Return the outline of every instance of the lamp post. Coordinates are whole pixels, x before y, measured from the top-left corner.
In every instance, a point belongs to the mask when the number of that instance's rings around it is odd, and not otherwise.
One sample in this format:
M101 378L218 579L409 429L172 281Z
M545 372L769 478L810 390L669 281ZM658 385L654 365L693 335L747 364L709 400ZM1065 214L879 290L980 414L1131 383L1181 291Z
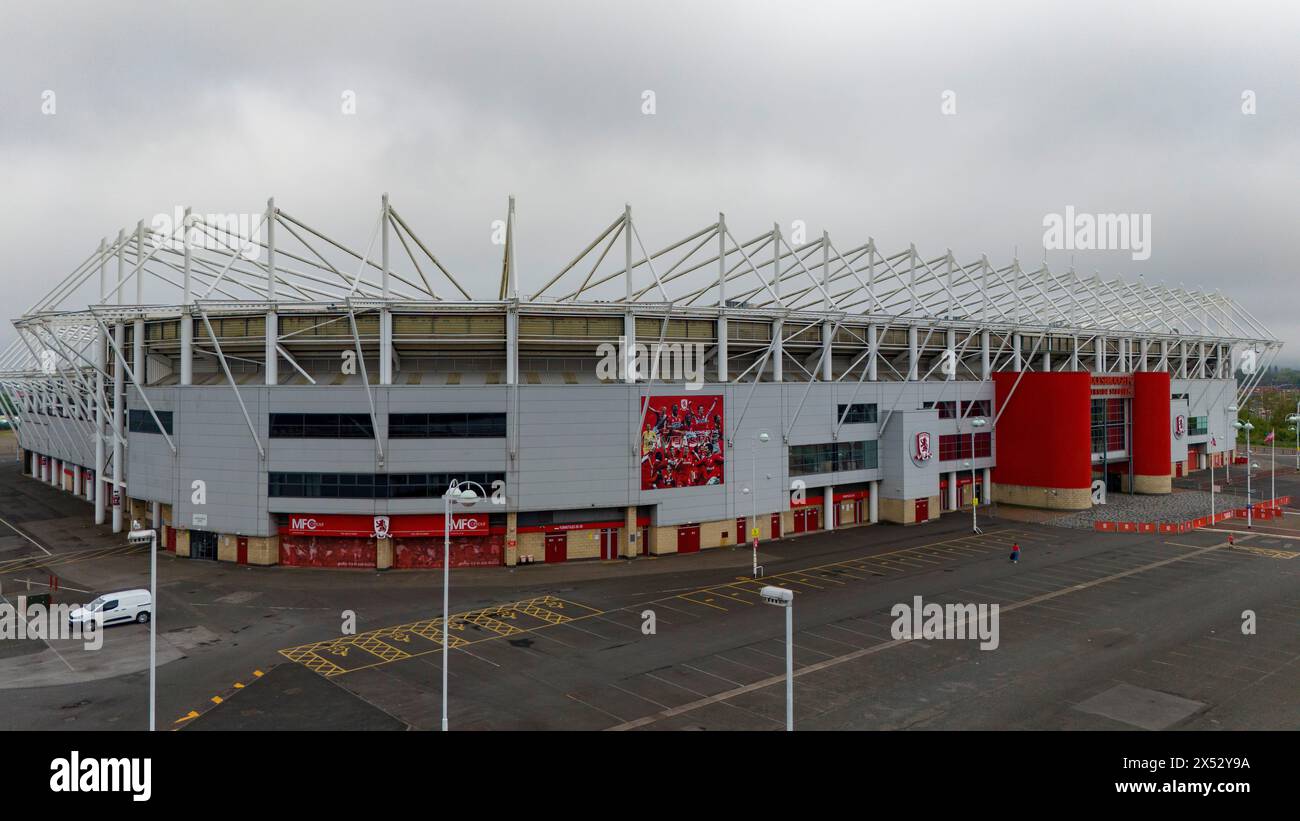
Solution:
M467 507L472 505L480 498L486 498L487 495L482 486L475 482L470 481L458 482L453 479L444 495L444 558L443 613L444 626L443 633L442 662L442 715L441 728L444 732L449 730L448 711L448 671L450 636L449 590L450 544L450 537L452 529L452 501Z
M156 579L157 535L156 529L140 529L140 521L132 521L132 529L128 534L128 542L134 544L150 543L150 611L148 615L150 628L149 645L149 731L155 731L156 695L156 621L155 617L157 606Z
M1247 454L1247 515L1248 529L1253 529L1252 475L1252 465L1251 463L1252 453L1250 441L1250 433L1253 428L1253 424L1248 421L1235 420L1233 424L1238 430L1244 430L1246 434Z
M1297 412L1287 417L1287 421L1291 422L1296 433L1296 467L1298 472L1300 472L1300 399L1297 402Z
M974 535L983 532L978 528L977 517L977 510L979 502L979 495L976 491L975 478L975 468L974 464L976 456L975 437L976 430L987 425L987 420L981 416L970 420L971 428L971 444L972 448L971 457L972 503L972 525Z
M758 545L756 463L756 456L758 444L765 444L771 439L768 431L760 431L756 436L757 443L751 449L751 486L742 489L742 493L751 495L752 511L750 524L751 532L753 560L753 577L758 578L760 570L757 555Z
M1230 456L1225 462L1225 484L1231 485L1231 465L1236 444L1236 437L1234 434L1233 447L1230 451ZM1238 405L1232 404L1225 407L1227 412L1235 416L1239 409ZM1237 422L1234 418L1233 426L1237 426Z
M786 715L786 731L794 731L793 686L793 632L792 623L793 598L794 592L788 589L775 586L765 586L760 590L760 595L764 603L784 608L786 612L786 694L787 698Z

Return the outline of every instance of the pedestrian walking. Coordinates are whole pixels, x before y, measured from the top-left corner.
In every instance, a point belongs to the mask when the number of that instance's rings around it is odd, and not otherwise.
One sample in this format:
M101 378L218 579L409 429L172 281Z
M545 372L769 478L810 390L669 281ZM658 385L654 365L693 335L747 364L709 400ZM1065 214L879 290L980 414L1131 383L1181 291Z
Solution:
M1228 545L1229 549L1234 549L1234 536L1230 533L1228 536Z
M1011 563L1018 563L1020 555L1020 548L1017 541L1013 543L1010 555L1010 559Z

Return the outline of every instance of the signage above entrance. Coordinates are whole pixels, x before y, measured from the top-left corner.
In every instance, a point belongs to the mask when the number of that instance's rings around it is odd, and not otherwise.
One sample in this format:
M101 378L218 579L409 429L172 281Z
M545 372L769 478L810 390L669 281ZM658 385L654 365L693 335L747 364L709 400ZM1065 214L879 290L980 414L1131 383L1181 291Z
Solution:
M386 538L441 536L445 533L442 514L381 516L346 514L291 514L287 525L280 528L281 533L303 535ZM487 535L489 531L489 518L487 514L455 514L453 518L452 535Z
M1131 399L1133 395L1133 375L1095 375L1091 376L1091 399Z

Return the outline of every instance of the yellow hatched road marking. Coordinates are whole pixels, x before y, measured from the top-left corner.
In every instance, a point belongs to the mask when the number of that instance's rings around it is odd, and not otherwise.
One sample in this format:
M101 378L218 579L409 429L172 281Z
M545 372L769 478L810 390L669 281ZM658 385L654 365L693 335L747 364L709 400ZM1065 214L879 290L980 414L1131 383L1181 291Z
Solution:
M279 650L284 657L326 677L331 677L440 651L444 641L444 622L442 618L434 618ZM446 627L450 629L449 649L456 649L479 642L517 635L601 614L601 611L551 596L542 596L507 605L485 608L452 615ZM374 658L353 666L345 667L325 657L346 658L353 647ZM467 624L482 628L491 635L465 638ZM411 645L410 636L417 636L432 644L432 648L420 650ZM542 623L532 628L516 626L521 614ZM557 612L568 609L573 615ZM405 645L405 650L394 644Z

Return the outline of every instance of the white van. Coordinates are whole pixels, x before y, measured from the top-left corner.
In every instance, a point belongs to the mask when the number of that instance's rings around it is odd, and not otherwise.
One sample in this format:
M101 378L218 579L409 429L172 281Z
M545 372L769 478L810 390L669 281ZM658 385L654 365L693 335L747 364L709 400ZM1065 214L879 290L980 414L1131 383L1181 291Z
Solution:
M152 606L150 592L144 588L119 592L101 595L83 607L74 609L69 617L72 622L81 622L94 619L97 614L102 614L104 625L133 621L143 624L151 620Z

